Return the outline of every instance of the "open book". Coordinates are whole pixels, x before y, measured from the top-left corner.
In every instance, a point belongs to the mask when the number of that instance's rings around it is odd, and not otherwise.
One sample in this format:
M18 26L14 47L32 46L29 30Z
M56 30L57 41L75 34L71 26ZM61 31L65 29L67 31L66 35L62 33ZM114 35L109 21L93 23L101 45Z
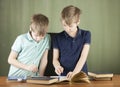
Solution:
M47 77L48 76L38 77L28 77L26 81L28 83L42 84L49 84L58 83L66 81L73 83L74 82L83 82L90 83L88 76L85 74L87 73L85 73L81 71L82 72L80 72L75 75L70 79L69 79L65 76L59 76L61 77L57 76L53 76Z
M94 80L112 80L113 74L114 73L96 73L88 72L88 75Z

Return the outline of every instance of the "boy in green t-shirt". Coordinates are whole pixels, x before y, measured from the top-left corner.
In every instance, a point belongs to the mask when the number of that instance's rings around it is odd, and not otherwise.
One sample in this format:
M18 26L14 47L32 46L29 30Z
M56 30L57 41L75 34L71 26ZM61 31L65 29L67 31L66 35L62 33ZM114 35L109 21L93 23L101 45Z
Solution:
M49 34L46 34L48 27L49 21L47 17L42 14L36 14L32 16L31 25L30 23L30 28L29 32L18 36L15 41L11 48L11 51L8 58L8 63L11 65L10 68L8 75L9 76L35 76L36 74L40 74L38 75L43 76L44 74L47 63L47 58L48 50L50 46L50 38Z

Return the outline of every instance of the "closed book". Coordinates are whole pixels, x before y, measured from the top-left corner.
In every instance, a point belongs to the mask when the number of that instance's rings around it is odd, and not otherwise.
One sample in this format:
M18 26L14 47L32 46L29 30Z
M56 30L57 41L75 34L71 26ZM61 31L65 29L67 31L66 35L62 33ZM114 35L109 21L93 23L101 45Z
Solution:
M95 80L112 80L113 74L114 73L98 73L88 72L89 77L90 77Z
M7 81L10 82L25 82L27 78L26 76L8 76Z
M56 83L58 80L58 78L55 78L44 76L40 77L28 77L26 81L28 83L43 84L49 84Z

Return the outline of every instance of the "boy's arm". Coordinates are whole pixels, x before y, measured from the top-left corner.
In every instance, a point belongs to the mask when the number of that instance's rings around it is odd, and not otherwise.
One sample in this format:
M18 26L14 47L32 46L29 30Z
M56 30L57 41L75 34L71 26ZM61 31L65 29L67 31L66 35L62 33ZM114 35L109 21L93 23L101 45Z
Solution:
M37 67L34 65L30 65L28 66L22 63L17 60L18 54L17 52L13 51L11 51L8 58L8 63L18 68L24 69L29 71L36 72L38 71Z
M44 76L44 73L47 65L48 59L47 61L48 53L48 48L44 53L40 62L40 66L39 70L40 76Z
M82 51L81 55L77 63L75 68L72 73L70 73L72 72L68 73L68 77L72 77L73 76L80 71L81 71L82 68L85 63L89 52L90 46L90 44L85 44ZM71 74L71 75L70 76L70 74Z
M54 48L53 51L53 65L55 69L55 72L59 75L63 72L63 68L60 64L59 59L59 50Z
M74 73L78 73L80 70L81 72L81 70L87 59L88 53L89 53L90 45L91 44L85 44L82 51L80 58L73 72Z

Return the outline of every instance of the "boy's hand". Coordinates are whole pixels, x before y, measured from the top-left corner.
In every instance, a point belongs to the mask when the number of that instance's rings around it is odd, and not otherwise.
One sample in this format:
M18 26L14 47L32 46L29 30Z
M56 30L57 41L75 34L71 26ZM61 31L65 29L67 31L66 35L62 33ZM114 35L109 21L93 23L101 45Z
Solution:
M55 72L59 75L64 72L62 71L64 70L62 66L56 66L55 68Z
M70 79L73 77L74 73L72 72L70 72L67 74L67 78Z
M72 71L74 72L70 71L72 72L68 72L67 77L69 79L70 79L76 74L78 73L76 72Z
M38 70L37 66L33 64L28 66L27 65L27 70L33 72L37 72Z

